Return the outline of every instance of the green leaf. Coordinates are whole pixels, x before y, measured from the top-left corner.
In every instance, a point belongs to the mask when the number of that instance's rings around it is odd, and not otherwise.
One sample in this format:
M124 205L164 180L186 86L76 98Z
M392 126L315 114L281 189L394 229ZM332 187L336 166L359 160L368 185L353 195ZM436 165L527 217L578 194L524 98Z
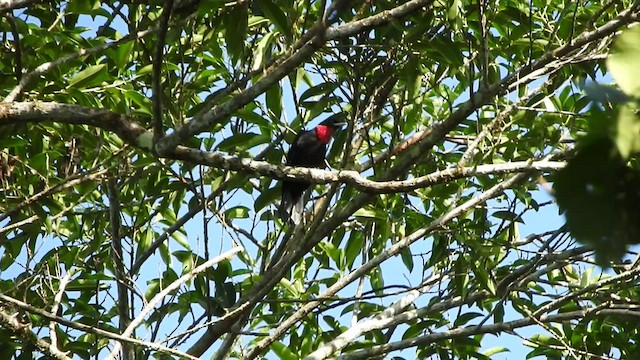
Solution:
M136 73L139 76L149 74L152 72L153 68L153 64L149 64L147 65L146 65L137 70Z
M516 214L510 211L504 210L502 211L498 211L494 212L491 216L504 220L517 222L524 223L520 217Z
M458 327L466 324L470 321L474 319L479 317L483 317L483 314L475 312L469 312L458 316L454 322L454 327Z
M229 261L227 260L222 260L218 265L214 271L214 279L216 283L222 283L233 274L232 267Z
M278 191L279 187L274 187L267 190L268 191L263 191L256 199L254 203L254 210L256 213L274 202L280 195L280 191Z
M616 38L613 48L613 51L607 59L607 67L619 87L628 95L636 98L640 97L640 68L638 65L638 60L640 57L640 27L636 26L625 30L621 35Z
M130 58L133 54L132 53L135 43L136 42L130 41L131 42L126 42L120 45L112 52L112 56L111 58L119 69L125 69Z
M103 274L99 274L91 275L84 274L82 278L77 278L70 281L67 285L65 289L67 291L79 291L81 292L89 290L94 290L97 288L104 290L109 288L109 285L104 281L113 281L114 278Z
M194 256L192 252L190 251L175 251L171 254L174 256L182 263L182 274L184 274L190 272L194 267Z
M145 292L145 300L149 301L150 300L160 291L160 283L161 283L159 279L155 279L147 281L147 288Z
M251 148L257 145L268 142L270 139L265 135L253 133L239 133L229 137L218 144L217 148L221 151L226 151L231 152L237 147L246 150Z
M227 219L244 218L248 218L249 216L249 210L247 207L241 206L236 206L225 211L225 216Z
M232 282L226 282L224 283L216 283L215 292L215 297L223 307L228 308L232 306L236 301L236 291L234 286Z
M494 309L493 313L493 317L494 323L500 323L504 321L504 306L502 303L498 303Z
M334 82L325 82L327 83L322 83L309 88L300 96L299 101L303 102L308 99L315 96L328 94L332 92L337 88L339 84Z
M346 246L344 250L345 254L345 260L347 268L352 268L354 262L358 255L362 252L362 248L364 240L364 236L362 232L352 231L347 242Z
M172 63L166 62L165 61L162 65L162 71L179 71L182 69L177 65ZM136 71L136 74L139 76L150 74L153 70L153 64L149 64L149 65L144 66Z
M377 294L381 294L384 287L384 279L381 272L379 268L377 268L370 272L370 283L372 288L375 292Z
M139 239L138 246L136 253L137 258L141 255L149 248L153 241L154 233L152 229L146 229L140 237Z
M280 33L285 35L289 40L291 37L291 29L288 23L287 18L285 14L273 1L269 0L256 0L255 2L261 10L271 22ZM287 4L287 2L279 2L282 4Z
M274 352L279 359L288 360L295 360L299 359L299 357L289 349L289 347L278 341L276 342L275 342L270 345L270 349Z
M93 10L100 9L100 0L75 0L70 2L66 11L73 13L81 14L85 13L89 13Z
M324 241L318 245L336 264L340 264L340 257L342 250L338 249L332 243Z
M640 118L636 113L636 104L627 104L621 106L617 119L617 129L615 137L615 142L618 150L623 159L628 159L632 154L640 151Z
M172 258L170 255L169 249L165 241L158 246L158 251L163 261L167 266L171 266L173 262L172 263Z
M280 119L282 114L282 88L278 85L280 84L276 84L268 89L266 93L266 98L267 108L269 112L270 117L275 120Z
M411 251L412 250L408 247L401 250L400 253L403 263L409 272L412 272L413 270L414 265L413 258Z
M102 83L106 78L106 64L101 64L88 67L78 73L70 79L67 87L81 88L85 88L93 85Z
M144 96L136 91L131 90L123 91L123 95L134 104L138 106L135 109L147 115L152 115L152 102L149 97Z
M262 129L270 131L271 129L271 122L267 119L260 115L252 111L245 109L240 109L236 114L237 117L242 119L250 123L254 124L258 126Z
M247 34L248 20L248 14L246 4L235 5L224 17L223 21L226 30L224 34L225 41L227 45L226 49L231 59L236 63L239 61L244 51L245 39Z
M386 220L387 218L386 214L383 210L383 209L374 208L370 206L365 207L367 208L362 208L357 210L354 214L354 216L358 217L367 218L371 218L381 220Z
M271 32L266 34L263 38L259 40L257 46L255 47L254 54L253 64L252 68L255 70L259 69L267 65L270 58L272 48L275 37L275 32Z

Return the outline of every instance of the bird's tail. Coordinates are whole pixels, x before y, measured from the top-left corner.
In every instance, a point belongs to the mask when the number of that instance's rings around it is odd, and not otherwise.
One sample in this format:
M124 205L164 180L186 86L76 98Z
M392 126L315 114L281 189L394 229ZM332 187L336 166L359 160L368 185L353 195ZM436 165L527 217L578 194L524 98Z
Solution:
M296 200L290 192L285 191L282 195L279 210L279 215L283 222L287 223L287 222L295 226L301 222L303 214L304 208L303 196L299 196Z

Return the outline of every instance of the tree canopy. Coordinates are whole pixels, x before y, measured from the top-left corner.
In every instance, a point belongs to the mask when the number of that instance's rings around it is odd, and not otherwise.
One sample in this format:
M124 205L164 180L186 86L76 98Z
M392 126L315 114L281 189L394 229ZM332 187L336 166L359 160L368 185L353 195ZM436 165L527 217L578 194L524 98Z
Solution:
M511 352L549 358L631 358L640 352L640 259L633 245L640 242L640 174L636 157L640 149L638 58L640 54L640 4L635 1L447 0L373 1L237 0L102 1L96 0L9 0L0 2L0 273L0 353L15 359L160 359L189 358L369 359L382 358L489 359ZM347 114L348 126L336 134L327 154L329 169L311 169L283 166L283 157L296 134L339 112ZM282 179L304 179L314 183L301 225L284 224L276 214Z

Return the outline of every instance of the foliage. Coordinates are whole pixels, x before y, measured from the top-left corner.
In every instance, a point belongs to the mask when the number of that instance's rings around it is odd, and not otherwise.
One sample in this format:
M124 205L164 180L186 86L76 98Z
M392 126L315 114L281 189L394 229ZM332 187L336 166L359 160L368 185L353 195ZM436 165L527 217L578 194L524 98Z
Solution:
M568 166L557 174L554 186L559 205L566 209L567 223L568 228L576 239L592 246L596 252L596 259L601 266L608 266L610 261L619 261L627 251L627 245L640 243L640 224L637 220L640 216L640 193L638 189L640 182L640 174L635 158L640 149L640 118L637 114L638 104L638 84L634 75L637 70L635 61L640 55L640 28L635 27L626 31L615 40L614 53L609 56L607 65L615 80L622 90L622 94L618 96L619 90L598 86L592 88L590 92L593 99L604 99L604 103L596 106L588 117L590 125L585 136L579 140L576 155L568 162ZM613 99L620 99L616 104Z
M250 1L191 0L131 2L13 0L0 4L0 98L0 352L7 358L102 358L119 353L123 359L221 358L375 358L388 354L397 358L484 359L502 356L562 358L630 358L637 354L640 261L630 244L638 243L637 104L637 27L627 31L614 44L615 34L638 21L640 6L632 0L596 1L430 0L352 2L262 0ZM339 110L349 113L350 125L332 142L328 157L332 171L283 168L283 154L299 129L312 126ZM276 216L280 178L310 179L316 183L303 225L292 229ZM591 84L605 80L609 70L620 89ZM549 194L552 184L567 220L567 226Z

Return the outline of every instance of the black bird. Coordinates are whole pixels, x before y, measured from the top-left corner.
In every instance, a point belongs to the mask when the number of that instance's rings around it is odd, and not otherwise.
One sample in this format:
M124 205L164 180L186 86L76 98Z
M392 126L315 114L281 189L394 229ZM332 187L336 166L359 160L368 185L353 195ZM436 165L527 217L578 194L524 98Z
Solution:
M316 168L324 168L327 145L331 139L335 131L339 129L345 124L345 117L343 113L339 113L333 115L322 122L312 130L302 130L296 137L290 147L286 161L286 166L294 166ZM300 223L304 209L304 200L302 194L313 184L309 182L301 180L284 180L282 186L282 197L279 209L280 218L285 222L289 222L294 225Z

